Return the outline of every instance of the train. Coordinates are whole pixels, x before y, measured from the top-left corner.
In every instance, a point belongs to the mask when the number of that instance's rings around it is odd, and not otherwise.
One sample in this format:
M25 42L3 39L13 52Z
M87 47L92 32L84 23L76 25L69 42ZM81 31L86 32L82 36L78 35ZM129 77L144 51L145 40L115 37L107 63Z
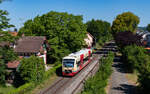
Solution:
M86 48L79 51L74 53L72 53L62 59L62 75L65 76L74 76L75 75L80 71L88 64L91 62L92 56L92 48Z

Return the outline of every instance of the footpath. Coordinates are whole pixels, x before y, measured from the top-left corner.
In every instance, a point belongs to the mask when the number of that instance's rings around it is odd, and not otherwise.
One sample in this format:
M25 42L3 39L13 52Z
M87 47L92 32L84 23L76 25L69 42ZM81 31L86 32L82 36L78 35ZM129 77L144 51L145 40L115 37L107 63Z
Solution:
M123 63L121 61L121 57L115 57L114 62L112 66L113 68L113 72L110 79L109 84L108 94L136 94L135 92L136 90L134 89L136 89L135 85L132 84L128 82L128 78L127 80L125 70L123 67Z

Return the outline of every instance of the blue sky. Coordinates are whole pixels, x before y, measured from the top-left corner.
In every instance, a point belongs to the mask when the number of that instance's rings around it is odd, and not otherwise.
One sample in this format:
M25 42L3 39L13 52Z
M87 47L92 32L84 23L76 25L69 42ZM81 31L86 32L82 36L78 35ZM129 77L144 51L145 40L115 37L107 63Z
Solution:
M26 20L31 19L38 15L41 15L50 11L66 12L71 13L77 15L83 15L84 21L85 22L90 20L93 19L91 18L104 20L109 22L112 23L112 22L118 14L129 11L133 12L135 14L140 17L140 22L139 26L146 26L149 22L150 24L150 0L12 0L12 2L4 2L1 4L0 5L0 9L3 9L8 11L9 13L10 23L14 24L17 28L20 28Z

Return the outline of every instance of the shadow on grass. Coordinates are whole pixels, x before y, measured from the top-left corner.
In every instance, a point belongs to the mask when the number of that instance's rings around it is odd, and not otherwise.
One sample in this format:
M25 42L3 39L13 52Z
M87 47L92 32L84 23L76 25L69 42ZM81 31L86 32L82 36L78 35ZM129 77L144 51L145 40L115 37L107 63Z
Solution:
M62 74L62 66L56 69L56 75L60 77L64 76Z

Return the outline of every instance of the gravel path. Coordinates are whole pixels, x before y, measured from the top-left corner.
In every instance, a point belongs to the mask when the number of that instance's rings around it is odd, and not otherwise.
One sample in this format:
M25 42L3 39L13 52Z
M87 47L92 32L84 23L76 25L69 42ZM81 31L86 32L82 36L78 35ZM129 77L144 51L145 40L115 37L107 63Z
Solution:
M124 71L123 65L121 61L120 63L120 57L115 57L113 67L113 72L109 83L110 85L109 93L107 94L135 94L135 86L131 84L129 84L127 78L125 77L126 73Z

